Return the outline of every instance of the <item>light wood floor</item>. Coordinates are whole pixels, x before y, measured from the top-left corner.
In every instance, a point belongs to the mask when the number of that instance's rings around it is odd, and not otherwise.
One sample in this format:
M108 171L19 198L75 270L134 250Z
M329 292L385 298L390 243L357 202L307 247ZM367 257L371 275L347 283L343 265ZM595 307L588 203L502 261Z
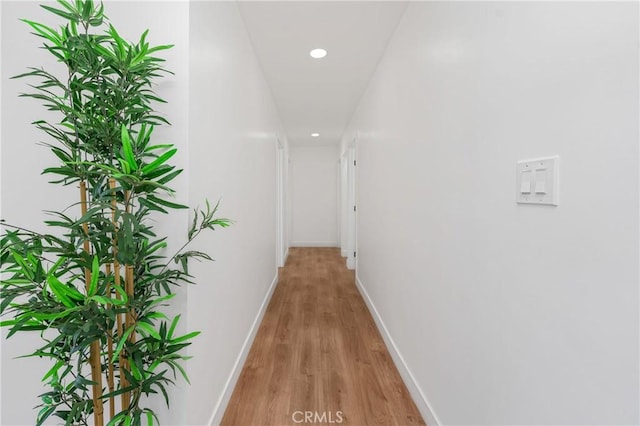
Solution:
M346 269L338 248L291 248L286 266L281 270L280 278L222 421L223 426L251 426L313 424L334 424L351 425L415 425L424 423L394 365L371 316L355 285L353 272ZM317 412L317 417L308 417L313 422L303 423L305 411Z

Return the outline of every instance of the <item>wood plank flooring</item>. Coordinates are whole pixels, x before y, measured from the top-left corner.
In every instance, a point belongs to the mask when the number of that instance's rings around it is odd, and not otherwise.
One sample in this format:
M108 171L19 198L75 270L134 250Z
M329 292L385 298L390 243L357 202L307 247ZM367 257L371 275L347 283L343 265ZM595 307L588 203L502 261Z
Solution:
M280 278L255 339L221 424L225 426L252 426L314 424L372 425L425 425L396 369L371 316L355 285L353 272L347 269L338 248L291 248L287 264L281 269Z

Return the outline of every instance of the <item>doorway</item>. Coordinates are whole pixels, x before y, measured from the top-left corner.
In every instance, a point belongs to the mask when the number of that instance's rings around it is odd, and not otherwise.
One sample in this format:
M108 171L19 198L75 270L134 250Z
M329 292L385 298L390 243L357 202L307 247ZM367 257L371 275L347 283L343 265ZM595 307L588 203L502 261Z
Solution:
M347 269L355 270L357 266L357 190L356 182L357 180L357 138L354 139L341 156L340 162L341 180L341 253L346 259Z

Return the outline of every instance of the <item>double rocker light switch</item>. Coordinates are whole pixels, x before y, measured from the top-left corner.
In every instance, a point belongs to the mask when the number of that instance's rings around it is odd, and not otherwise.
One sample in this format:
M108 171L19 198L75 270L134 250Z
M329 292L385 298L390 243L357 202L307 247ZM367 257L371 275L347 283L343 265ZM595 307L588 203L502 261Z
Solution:
M527 160L517 162L517 188L516 199L517 203L530 204L558 205L559 161L559 156L550 157Z

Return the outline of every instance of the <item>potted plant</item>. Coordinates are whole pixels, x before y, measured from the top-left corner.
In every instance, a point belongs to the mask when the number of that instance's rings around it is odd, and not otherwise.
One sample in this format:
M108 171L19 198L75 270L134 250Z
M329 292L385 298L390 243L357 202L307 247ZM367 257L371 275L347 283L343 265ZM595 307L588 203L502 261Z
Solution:
M143 396L160 392L169 404L167 389L180 374L188 379L181 363L187 358L183 352L198 331L179 336L175 332L180 316L170 318L161 310L174 295L174 286L190 282L188 259L211 259L206 253L186 250L187 245L204 230L229 226L230 220L216 217L217 206L195 209L186 244L174 254L166 254L166 238L157 236L150 218L188 207L171 201L171 183L182 171L169 163L178 150L171 144L152 144L153 127L169 122L153 110L153 103L165 102L154 93L152 83L167 72L158 54L171 45L149 46L146 30L135 43L124 40L106 18L103 4L88 0L58 0L56 7L42 4L43 8L65 21L59 28L24 19L35 35L44 40L44 49L57 59L65 76L36 67L15 78L30 78L33 91L21 95L39 100L48 109L59 113L60 122L40 120L32 123L51 138L47 146L60 165L46 169L54 185L77 187L79 201L62 212L52 212L47 224L52 233L35 233L25 226L3 223L0 255L2 278L0 286L0 312L6 319L0 325L9 327L8 338L19 332L38 332L43 344L28 355L48 358L52 365L42 379L48 386L35 422L39 425L51 416L58 416L67 425L134 425L159 423L154 411L143 405Z

